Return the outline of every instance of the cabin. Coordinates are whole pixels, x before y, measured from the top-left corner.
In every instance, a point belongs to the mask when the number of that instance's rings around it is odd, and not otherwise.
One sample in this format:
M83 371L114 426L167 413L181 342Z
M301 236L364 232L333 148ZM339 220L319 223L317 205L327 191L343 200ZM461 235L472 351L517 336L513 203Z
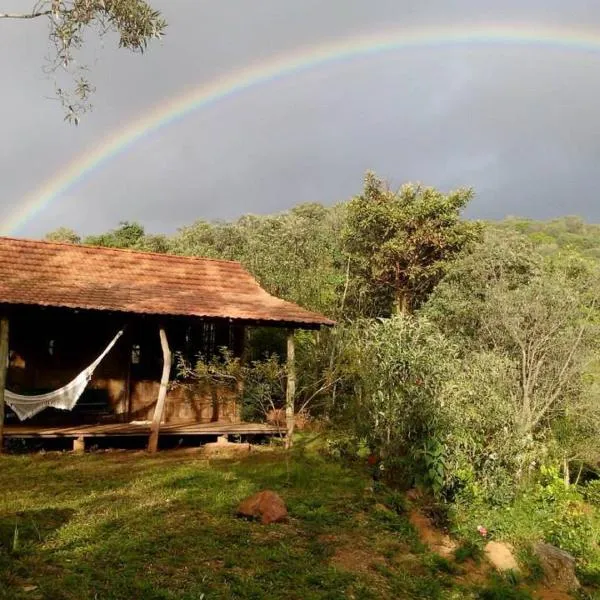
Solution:
M232 436L269 435L280 429L264 423L242 423L238 399L240 382L215 385L193 381L179 381L176 375L176 359L192 362L199 356L212 357L222 346L243 359L248 327L284 328L288 333L288 418L294 395L293 332L297 329L316 329L334 324L330 319L268 294L238 262L148 253L134 251L0 237L0 449L3 439L60 437L74 441L74 448L82 449L87 440L100 437L146 436L152 451L165 436ZM24 421L9 407L8 393L35 398L64 387L98 358L112 340L113 344L98 365L71 411L48 407Z

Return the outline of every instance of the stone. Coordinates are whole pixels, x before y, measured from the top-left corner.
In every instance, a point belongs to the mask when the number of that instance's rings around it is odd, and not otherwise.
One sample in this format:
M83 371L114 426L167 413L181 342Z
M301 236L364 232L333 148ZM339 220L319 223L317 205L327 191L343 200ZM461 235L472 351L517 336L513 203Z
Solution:
M243 500L240 504L237 511L237 515L247 518L260 519L262 524L268 524L282 521L287 519L288 514L286 506L281 497L275 492L268 490L264 490L253 495Z
M552 545L545 543L537 543L534 547L534 551L539 560L543 571L546 584L553 589L559 589L565 591L577 590L581 586L575 574L575 560L573 556L566 552Z
M508 544L501 542L490 541L485 547L484 552L489 562L500 572L511 571L519 572L520 570L517 562L514 556L512 547Z

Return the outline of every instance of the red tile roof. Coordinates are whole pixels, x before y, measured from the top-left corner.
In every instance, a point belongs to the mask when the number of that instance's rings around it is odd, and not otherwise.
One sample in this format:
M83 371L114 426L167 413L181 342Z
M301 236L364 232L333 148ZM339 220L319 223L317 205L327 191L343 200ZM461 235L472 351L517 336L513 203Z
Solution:
M323 316L268 294L238 262L137 252L133 251L17 239L0 237L0 304L34 305L123 312L142 314L227 318L251 321L270 321L300 326L332 325L332 321Z

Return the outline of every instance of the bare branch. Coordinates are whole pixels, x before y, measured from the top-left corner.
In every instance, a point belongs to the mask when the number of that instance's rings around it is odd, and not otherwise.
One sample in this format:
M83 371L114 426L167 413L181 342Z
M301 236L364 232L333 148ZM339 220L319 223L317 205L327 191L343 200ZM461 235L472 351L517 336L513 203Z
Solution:
M52 15L52 10L46 10L44 11L40 11L28 13L0 13L0 19L32 19L44 16Z
M532 422L532 428L536 427L561 394L568 379L567 373L569 368L571 367L574 355L582 340L583 335L586 329L585 325L580 328L580 329L577 337L573 344L571 349L558 375L555 391L551 394L549 399L545 402Z

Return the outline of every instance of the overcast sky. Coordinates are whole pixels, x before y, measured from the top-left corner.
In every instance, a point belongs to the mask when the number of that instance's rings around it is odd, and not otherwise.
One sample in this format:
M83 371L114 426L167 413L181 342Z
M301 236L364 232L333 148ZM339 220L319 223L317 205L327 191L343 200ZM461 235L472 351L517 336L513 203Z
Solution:
M138 220L153 232L171 232L198 219L232 218L248 212L265 213L285 209L301 202L335 203L359 192L365 170L372 169L395 186L410 180L447 189L471 185L477 193L468 215L483 218L500 218L510 214L544 218L577 213L592 221L600 221L600 204L596 198L600 173L600 52L562 47L480 44L421 47L377 54L327 64L259 85L201 109L146 137L84 177L13 234L38 237L62 224L85 234L106 230L125 220ZM32 193L81 156L152 108L195 87L260 62L304 48L390 30L417 31L426 27L472 27L474 31L495 24L537 31L549 27L583 31L600 39L600 2L593 0L242 0L150 0L170 21L167 36L141 57L116 48L112 37L85 52L91 66L89 77L97 87L93 109L77 128L64 123L61 105L52 99L53 83L42 73L47 46L47 25L41 21L0 21L0 219L8 219ZM0 0L0 11L33 4L22 0Z

